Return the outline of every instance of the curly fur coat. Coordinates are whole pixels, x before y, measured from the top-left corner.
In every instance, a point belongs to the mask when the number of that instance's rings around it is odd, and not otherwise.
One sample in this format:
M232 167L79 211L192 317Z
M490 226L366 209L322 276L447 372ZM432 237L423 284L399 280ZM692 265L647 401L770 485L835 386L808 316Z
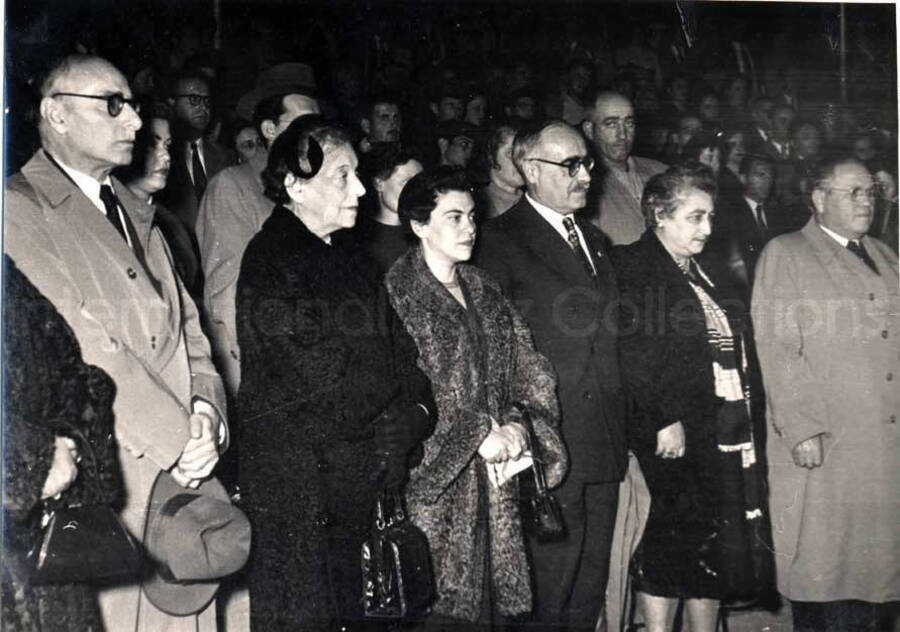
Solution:
M469 293L468 310L474 310L482 324L485 368L477 360L477 338L468 323L467 313L434 277L417 246L399 258L385 279L394 307L419 348L419 365L431 380L438 414L435 432L424 444L424 461L411 472L406 498L412 519L428 535L436 575L438 599L434 609L437 614L475 621L480 613L486 567L491 568L491 587L497 612L510 616L530 612L532 605L529 570L518 509L516 479L497 489L486 481L484 461L476 453L491 428L491 417L504 424L522 416L513 403L519 403L527 409L550 467L550 486L558 484L567 466L567 456L558 431L559 414L555 376L549 362L534 350L529 330L493 280L483 271L465 264L456 268Z
M424 404L434 411L426 378L416 366L416 347L390 306L386 292L375 280L375 269L361 251L334 233L331 247L311 233L293 213L277 206L245 251L237 290L237 322L242 374L238 397L240 439L239 476L245 508L255 531L249 569L252 625L258 630L334 630L337 621L361 618L360 546L368 532L379 487L374 476L378 467L371 422L395 396Z
M4 257L6 288L3 304L3 375L6 394L3 434L3 459L4 475L3 508L4 543L2 589L2 630L22 630L63 631L100 630L95 588L83 584L27 585L20 565L26 552L39 542L42 503L40 496L52 464L55 435L74 438L82 458L75 482L58 499L47 502L50 507L80 504L101 504L118 505L122 497L121 475L112 432L115 385L102 370L84 363L72 330L48 300L30 282L8 257Z

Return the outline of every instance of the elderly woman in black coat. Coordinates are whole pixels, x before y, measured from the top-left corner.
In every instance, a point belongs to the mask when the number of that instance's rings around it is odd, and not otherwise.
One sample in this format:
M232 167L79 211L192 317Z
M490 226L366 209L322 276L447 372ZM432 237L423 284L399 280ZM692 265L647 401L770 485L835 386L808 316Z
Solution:
M56 309L29 281L8 257L4 257L5 292L3 298L3 379L5 394L3 428L3 460L4 482L2 507L3 519L2 612L0 628L18 632L76 632L102 629L94 586L83 583L32 585L27 581L26 553L41 543L40 524L43 512L79 504L119 506L123 489L113 433L112 403L116 391L113 382L102 370L84 363L74 333Z
M248 576L252 626L260 630L332 630L362 617L360 547L367 534L375 501L382 487L403 484L407 455L431 431L433 405L426 377L416 368L416 348L391 309L385 290L376 281L374 266L340 232L353 226L363 187L356 175L357 159L346 133L313 115L297 119L272 143L263 177L268 195L277 205L244 254L237 290L237 327L242 356L238 398L240 441L239 479L244 504L255 531Z
M555 378L549 361L535 351L528 327L486 272L467 264L475 241L474 202L463 171L443 166L414 176L401 192L398 209L401 219L421 243L401 257L385 278L393 305L419 348L419 363L432 382L437 408L435 433L424 443L424 460L411 471L406 500L412 520L428 535L436 574L437 596L432 623L448 625L450 630L471 622L489 623L496 615L511 616L526 614L533 608L529 571L517 501L517 478L498 487L489 481L488 471L519 459L527 447L522 415L529 415L547 467L550 487L560 483L568 463L558 430L559 413ZM530 469L518 476L532 476Z
M642 207L648 227L639 241L612 251L621 296L620 331L621 364L633 410L629 439L642 467L652 498L647 526L632 562L632 577L648 631L672 630L678 599L685 599L685 611L694 632L715 630L720 599L749 596L764 587L770 567L763 543L768 539L763 511L764 496L750 419L750 385L741 305L733 300L713 267L701 270L694 258L702 252L711 232L714 211L715 177L709 168L696 162L675 166L651 179L644 188Z

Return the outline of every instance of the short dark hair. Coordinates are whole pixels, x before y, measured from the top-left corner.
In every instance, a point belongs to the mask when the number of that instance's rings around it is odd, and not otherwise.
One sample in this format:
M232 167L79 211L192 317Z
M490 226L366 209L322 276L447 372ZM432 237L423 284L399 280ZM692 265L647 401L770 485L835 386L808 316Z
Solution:
M290 199L284 187L284 180L288 173L302 179L310 179L316 175L321 167L321 163L316 164L309 152L311 138L321 149L323 156L336 146L351 144L350 137L344 129L334 124L326 122L319 114L310 114L298 117L275 140L269 150L267 165L261 174L265 195L278 204L287 204ZM301 163L310 159L310 172L306 173Z
M368 180L388 180L396 168L412 160L418 160L417 156L410 150L398 142L383 142L373 144L371 150L362 157L361 164L361 170Z
M703 151L707 149L716 149L725 154L724 150L722 146L721 135L709 131L703 130L691 138L682 151L682 156L687 159L698 160Z
M406 231L411 232L411 221L416 221L423 224L428 223L431 213L436 207L439 195L451 191L471 192L472 187L463 168L443 165L423 171L409 180L401 192L398 202L398 215Z
M714 199L716 195L716 181L715 176L710 168L696 161L687 161L683 163L671 166L668 170L652 177L645 185L641 202L641 207L647 227L655 228L657 224L657 213L669 217L674 213L681 199L689 189L697 189L710 194Z
M168 87L168 96L175 98L178 87L182 82L193 81L201 81L205 85L207 89L211 91L212 87L210 78L199 72L193 71L184 71L172 77Z
M754 165L758 163L767 165L774 170L775 164L774 160L770 157L764 154L758 153L746 153L739 166L739 174L744 175L748 174Z
M492 131L489 137L486 149L488 157L493 168L499 168L499 163L497 156L499 149L510 136L514 138L521 128L521 120L510 118L497 124Z
M153 144L153 135L152 122L156 119L165 120L171 124L171 116L169 108L159 102L141 103L141 110L139 116L142 122L142 127L136 132L132 155L132 163L116 168L114 173L125 185L144 177L147 164L148 151Z
M284 100L287 95L292 93L281 93L261 99L254 109L252 123L257 130L261 138L265 138L262 129L263 122L268 120L276 123L285 111L284 106Z
M400 108L402 104L402 99L395 93L385 91L381 91L368 95L361 111L361 117L371 120L374 115L375 106L382 104L387 104L394 105Z

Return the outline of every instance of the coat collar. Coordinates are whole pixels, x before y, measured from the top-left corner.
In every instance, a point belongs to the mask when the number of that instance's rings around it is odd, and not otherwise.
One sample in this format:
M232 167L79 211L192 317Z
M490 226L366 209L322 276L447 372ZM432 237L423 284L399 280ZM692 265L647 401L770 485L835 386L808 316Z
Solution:
M813 215L800 232L804 237L827 274L841 287L861 286L871 290L883 291L886 286L892 291L897 291L889 277L887 270L883 270L884 264L877 255L873 255L874 250L869 239L865 236L860 240L876 261L880 274L876 275L869 270L865 263L847 249L843 247L821 229Z

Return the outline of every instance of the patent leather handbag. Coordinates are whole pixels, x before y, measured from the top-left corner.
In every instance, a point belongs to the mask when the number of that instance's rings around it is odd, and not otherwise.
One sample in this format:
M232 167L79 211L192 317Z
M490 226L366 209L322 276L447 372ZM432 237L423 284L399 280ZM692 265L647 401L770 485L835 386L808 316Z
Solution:
M436 595L435 583L429 546L425 534L408 520L399 491L384 492L377 502L370 536L361 546L362 576L363 580L362 595L365 616L374 619L419 619L429 614Z
M111 507L104 505L66 507L45 511L42 523L42 534L40 540L25 556L28 581L33 584L64 583L78 583L105 580L138 574L142 557L136 542L127 531Z
M547 486L542 452L528 413L523 411L522 422L527 432L529 448L533 459L532 480L526 478L520 482L520 511L523 527L528 534L539 542L555 542L565 538L567 532L559 501L551 494Z

